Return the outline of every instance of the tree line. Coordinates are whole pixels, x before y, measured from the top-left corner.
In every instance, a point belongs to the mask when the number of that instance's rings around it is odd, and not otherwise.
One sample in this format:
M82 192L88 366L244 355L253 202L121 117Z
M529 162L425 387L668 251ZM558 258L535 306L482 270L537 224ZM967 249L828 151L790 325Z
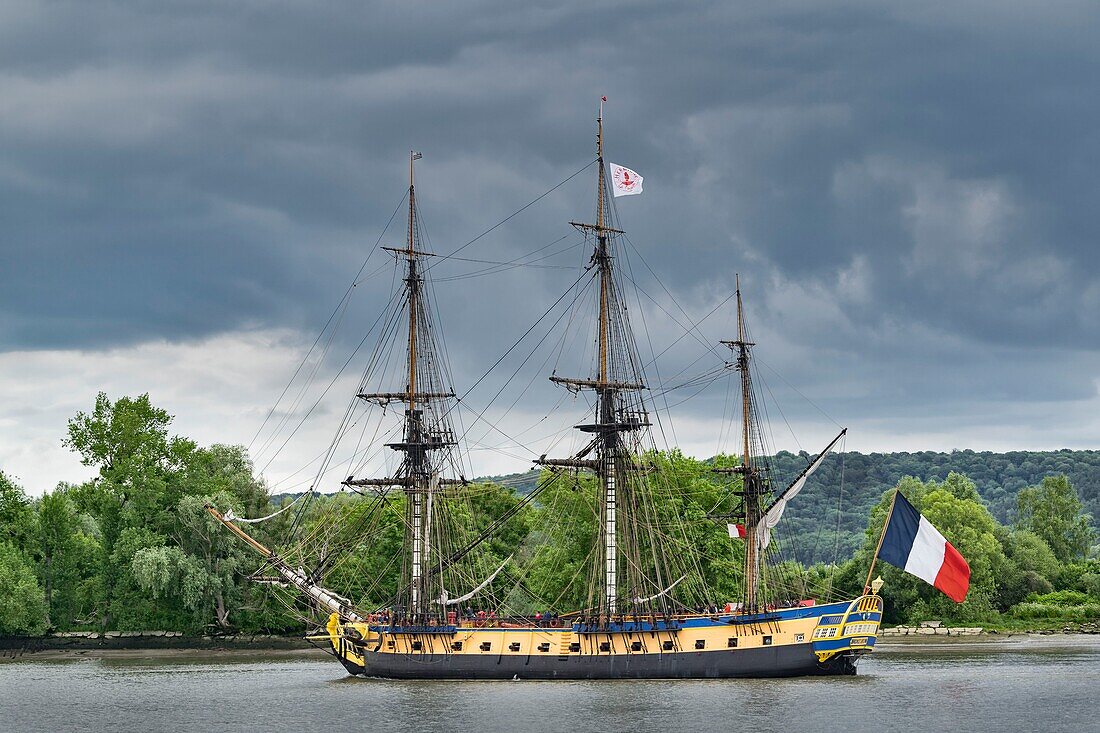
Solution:
M204 446L170 433L171 416L144 395L113 400L100 393L92 409L72 417L64 441L96 475L85 483L61 485L35 499L0 470L0 634L40 634L49 630L166 629L195 634L218 631L286 633L300 631L308 609L282 588L249 580L260 564L253 554L207 515L207 502L248 517L268 514L294 497L271 497L241 446ZM1100 482L1100 453L1091 451L997 454L956 452L831 456L789 510L783 529L781 569L804 596L859 594L895 486L936 525L969 561L973 573L968 601L957 606L915 578L887 566L877 566L886 582L887 620L897 622L936 618L960 622L1051 624L1100 617L1100 561L1092 515ZM522 567L526 598L509 598L510 604L561 610L574 609L585 593L576 581L597 532L593 518L594 488L584 483L552 486L535 503L525 504L514 480L478 482L465 521L475 531L507 512L512 519L480 550L490 565L513 555ZM380 514L360 496L341 494L314 498L305 512L288 512L249 531L273 546L296 524L311 530L325 522L354 529L371 520L380 529L370 543L332 565L326 580L357 601L384 603L396 589L399 568L391 561L401 544L401 497L384 503ZM739 554L722 521L711 521L715 507L731 500L728 488L709 471L713 461L697 461L672 450L658 457L677 490L667 510L685 519L686 538L717 601L735 598ZM774 458L778 474L797 475L810 456L785 453Z
M844 452L829 455L808 481L801 500L790 505L784 519L786 532L801 539L792 550L795 559L805 565L839 562L850 558L863 544L868 514L883 494L907 477L942 482L952 473L964 474L973 484L992 515L1001 525L1014 525L1017 514L1017 495L1023 489L1040 484L1045 477L1064 475L1077 492L1092 530L1100 530L1100 450L1064 450L1052 451L977 452L972 450L877 453ZM782 451L770 458L776 483L781 485L801 472L812 458L811 454ZM490 477L522 493L531 492L539 478L535 472Z

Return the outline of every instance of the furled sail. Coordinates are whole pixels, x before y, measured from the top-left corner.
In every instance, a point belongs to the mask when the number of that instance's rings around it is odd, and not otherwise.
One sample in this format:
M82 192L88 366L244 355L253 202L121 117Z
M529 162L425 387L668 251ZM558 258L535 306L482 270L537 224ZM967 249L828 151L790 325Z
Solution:
M634 598L633 602L637 604L649 602L663 596L668 593L688 577L686 573L663 590L651 596L644 598Z
M445 606L459 604L472 598L489 585L512 559L513 555L509 555L499 567L487 578L473 590L457 598L449 599L445 592L436 602L441 605Z
M259 523L273 518L288 510L304 497L311 494L312 490L301 494L288 504L280 509L266 516L249 519L235 516L231 508L226 510L223 516L226 521L230 521L244 523Z

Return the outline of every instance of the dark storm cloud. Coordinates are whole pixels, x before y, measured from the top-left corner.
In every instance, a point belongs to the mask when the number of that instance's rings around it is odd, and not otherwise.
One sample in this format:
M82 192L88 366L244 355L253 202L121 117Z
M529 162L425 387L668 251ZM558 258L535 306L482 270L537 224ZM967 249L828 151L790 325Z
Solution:
M423 149L421 197L427 228L439 252L465 242L585 164L592 157L594 100L608 93L608 157L645 173L647 195L617 204L637 255L634 275L673 315L682 316L648 272L649 265L694 319L727 296L735 270L744 274L757 328L772 340L775 362L794 383L823 388L853 406L868 383L891 385L870 394L901 410L936 394L958 400L1079 399L1092 395L1100 300L1092 205L1099 195L1097 10L1085 3L1006 8L1000 3L926 3L890 9L879 3L391 3L197 2L9 3L0 14L0 349L109 346L157 338L184 339L255 326L319 327L403 193L406 150ZM506 276L439 285L456 371L476 375L575 276L562 270L511 270ZM591 208L592 177L583 176L463 253L476 258L510 258L553 241ZM657 350L676 335L676 325L655 309L648 316ZM372 281L357 306L365 315L388 295L388 280ZM673 374L704 348L689 338L663 369ZM454 275L477 265L448 262L436 274ZM584 258L576 249L553 262L579 264ZM707 325L715 339L729 317Z

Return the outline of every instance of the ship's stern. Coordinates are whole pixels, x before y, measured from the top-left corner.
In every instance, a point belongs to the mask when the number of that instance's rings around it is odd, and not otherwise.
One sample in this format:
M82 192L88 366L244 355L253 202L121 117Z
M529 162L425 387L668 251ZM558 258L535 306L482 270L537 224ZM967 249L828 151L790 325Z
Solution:
M811 646L822 672L828 674L855 674L857 661L864 655L873 651L882 617L883 599L877 595L866 595L853 600L844 613L825 615L820 618L811 638Z

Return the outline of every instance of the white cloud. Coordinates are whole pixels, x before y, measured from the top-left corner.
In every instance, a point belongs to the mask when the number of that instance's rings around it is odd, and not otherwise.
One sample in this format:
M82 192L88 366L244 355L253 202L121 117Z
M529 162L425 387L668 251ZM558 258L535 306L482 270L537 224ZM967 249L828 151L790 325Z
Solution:
M112 398L149 392L154 403L176 416L171 430L206 445L214 443L249 444L306 350L309 341L290 331L242 331L182 344L159 341L104 351L53 350L0 353L0 468L17 478L31 494L39 494L61 481L80 482L94 473L61 445L69 417L93 406L96 392L103 389ZM859 451L976 449L981 450L1084 448L1100 427L1100 396L1057 402L978 400L920 410L867 409L866 398L891 391L889 384L850 384L839 379L828 383L826 394L809 394L851 429L846 448ZM564 456L579 448L584 439L572 428L585 409L585 402L567 396L552 409L536 412L519 402L510 410L503 401L479 419L480 407L468 404L454 414L457 428L465 429L470 449L462 461L470 476L529 470L532 458L545 453ZM359 379L352 370L340 377L283 450L276 449L335 376L326 364L288 417L287 425L269 445L263 436L252 449L274 491L302 490L310 485ZM736 448L736 409L728 409L724 420L704 398L679 404L679 394L671 396L672 420L663 415L667 438L688 454L703 457ZM359 476L382 475L393 468L393 457L381 446L397 415L392 410L376 434L373 419L363 420L359 411L320 488L332 491L349 469ZM772 440L774 449L817 451L836 431L835 424L803 406L784 404L791 431L775 411ZM802 358L790 345L779 340L760 345L780 369ZM772 382L782 399L798 399L776 382ZM298 386L293 387L283 407L294 404ZM367 461L351 456L365 445ZM347 355L329 355L331 363L343 363ZM264 434L287 413L279 411ZM1052 425L1048 416L1055 413L1064 418ZM310 359L302 373L308 373L316 363Z
M194 342L173 343L158 341L103 351L54 350L8 352L0 354L0 468L17 477L29 492L37 494L61 481L81 481L94 473L79 463L78 457L62 446L68 420L79 411L92 409L97 391L105 391L111 399L148 392L153 402L175 416L171 431L205 443L248 444L307 348L298 336L285 330L230 333ZM311 425L294 451L272 465L272 476L287 472L310 448L326 444L334 427ZM345 400L349 390L345 384L339 399Z

